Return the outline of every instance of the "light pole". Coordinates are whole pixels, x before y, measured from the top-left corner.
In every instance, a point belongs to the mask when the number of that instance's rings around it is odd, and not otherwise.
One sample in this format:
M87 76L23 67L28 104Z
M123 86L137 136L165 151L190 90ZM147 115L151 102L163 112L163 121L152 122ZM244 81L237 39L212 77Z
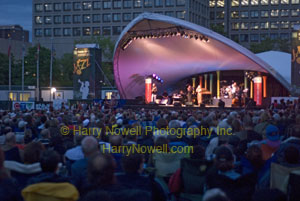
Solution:
M51 88L51 92L53 100L55 99L55 96L56 88L52 87L54 88ZM51 96L50 99L51 101Z

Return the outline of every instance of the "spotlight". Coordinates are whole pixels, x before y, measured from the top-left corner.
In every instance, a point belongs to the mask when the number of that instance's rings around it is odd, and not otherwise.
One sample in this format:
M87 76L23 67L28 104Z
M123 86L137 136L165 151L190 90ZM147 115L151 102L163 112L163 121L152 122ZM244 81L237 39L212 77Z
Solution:
M152 77L155 78L156 76L156 74L153 74Z
M193 35L190 35L190 39L194 38L193 37Z
M160 80L161 83L163 83L163 80Z
M196 41L198 38L198 36L196 35L194 37Z
M158 76L154 77L158 80L159 77Z

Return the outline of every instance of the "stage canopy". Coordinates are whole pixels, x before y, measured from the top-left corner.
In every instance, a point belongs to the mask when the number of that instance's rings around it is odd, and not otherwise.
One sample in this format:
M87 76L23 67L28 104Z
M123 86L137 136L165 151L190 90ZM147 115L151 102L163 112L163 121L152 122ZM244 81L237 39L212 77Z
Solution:
M129 99L144 95L145 85L144 86L145 78L150 75L156 74L163 79L163 84L158 86L159 91L170 91L174 85L184 79L201 73L205 73L217 71L236 70L257 71L271 74L286 88L290 90L290 83L285 80L272 66L245 48L225 37L201 26L185 21L167 16L151 13L143 13L128 24L121 34L116 44L114 52L114 72L116 84L122 98ZM290 68L288 65L284 68Z

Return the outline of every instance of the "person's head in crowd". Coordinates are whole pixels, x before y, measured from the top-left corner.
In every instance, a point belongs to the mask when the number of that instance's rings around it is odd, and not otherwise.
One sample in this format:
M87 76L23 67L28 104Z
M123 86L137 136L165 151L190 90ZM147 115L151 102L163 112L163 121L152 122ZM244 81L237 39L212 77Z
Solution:
M234 157L232 152L229 148L224 145L223 145L219 147L218 147L215 152L216 157L215 158L215 163L216 167L219 171L224 172L231 170L234 168Z
M300 160L300 155L299 150L295 147L291 145L289 146L285 149L284 154L285 161L289 164L299 164Z
M242 124L241 123L238 119L234 119L232 122L232 131L234 132L238 132L242 131L243 127L242 129Z
M267 112L263 112L260 116L260 122L267 122L269 119L269 114Z
M300 138L300 124L295 126L294 126L292 130L292 134L290 134L294 137Z
M193 146L193 150L190 154L190 158L192 159L203 160L205 159L205 150L202 146L198 145L197 146Z
M161 118L157 121L156 125L158 129L166 129L168 127L168 123L166 119L162 118Z
M30 129L26 129L24 132L24 143L27 144L31 142L32 140L32 130Z
M74 142L75 146L81 146L81 143L85 136L77 132L76 132L74 136Z
M249 147L246 152L246 157L255 168L257 169L261 168L264 163L263 158L263 154L261 148L257 145L253 145Z
M84 154L87 158L95 154L99 151L99 147L98 142L96 138L92 136L87 136L82 140L81 144L82 150Z
M122 146L123 142L123 138L122 135L115 134L111 134L109 137L109 144L110 142L111 146L113 146L117 147Z
M287 201L287 198L285 194L279 190L277 189L260 189L255 192L252 197L252 201Z
M114 174L116 166L116 164L113 157L109 154L96 154L89 160L88 165L88 180L92 185L99 186L103 186L110 185L115 183L115 178Z
M43 151L41 155L40 162L41 168L43 172L55 173L57 171L59 162L60 162L60 157L58 153L56 151L52 150L45 150L47 151Z
M5 144L8 145L12 146L16 145L16 138L15 134L16 133L10 132L6 134L5 137Z
M142 154L136 153L125 153L122 158L122 165L125 172L129 174L138 174L142 173L143 169L144 161L144 156Z
M12 128L10 126L6 126L4 129L4 134L6 134L12 132Z
M113 201L113 200L109 194L107 192L103 191L95 190L96 191L91 191L86 194L81 200L82 201Z
M20 120L18 124L18 128L21 129L25 129L27 124L27 122L23 120Z
M278 127L277 127L273 125L268 125L266 128L266 134L267 140L274 142L278 141L280 140L279 131Z
M0 146L0 182L3 178L4 179L8 177L8 175L4 167L5 156L3 151L2 150Z
M28 144L27 144L24 149L24 163L27 164L31 164L39 162L42 153L45 149L42 143L40 142L32 142Z
M204 195L202 200L205 201L230 201L228 197L226 195L222 190L217 188L212 188L214 189L207 190Z
M50 137L50 130L48 129L43 129L40 134L42 139L49 139Z

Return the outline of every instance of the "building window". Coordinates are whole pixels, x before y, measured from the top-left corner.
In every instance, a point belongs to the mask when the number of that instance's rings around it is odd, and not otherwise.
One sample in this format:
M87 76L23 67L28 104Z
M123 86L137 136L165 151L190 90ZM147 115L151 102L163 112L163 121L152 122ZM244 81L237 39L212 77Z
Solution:
M279 15L279 10L271 10L270 16L273 17L278 17Z
M289 22L287 21L283 22L281 22L281 29L288 29L289 27Z
M40 37L44 34L43 33L42 29L35 29L35 35L36 37Z
M239 23L232 23L231 25L231 29L234 30L238 30L239 28Z
M85 14L84 16L83 14L83 23L90 23L91 21L91 16L89 14Z
M142 12L134 12L133 14L133 18L134 18L138 17L141 13Z
M47 37L53 36L52 35L52 29L51 28L48 28L44 29L44 36Z
M81 2L74 2L73 5L73 9L74 11L78 11L81 10Z
M240 23L240 29L243 30L248 30L249 26L249 24L244 22Z
M277 22L271 22L270 24L270 28L273 29L278 29L279 27L279 23Z
M269 5L268 0L261 0L260 3L262 5L268 5L268 3Z
M174 0L166 0L166 6L170 7L174 6Z
M185 0L176 0L176 5L179 6L184 6L185 4Z
M134 0L134 7L136 8L138 8L142 7L142 3L141 0Z
M216 13L216 18L219 19L224 19L225 12L223 11L219 11L217 12Z
M132 6L132 0L124 0L123 3L123 7L126 8L131 8Z
M43 5L41 4L35 4L35 11L38 12L42 12L43 10Z
M47 12L51 12L52 10L52 4L44 4L45 10Z
M257 22L253 23L252 22L250 28L253 30L258 30L259 28L259 23Z
M119 26L114 26L112 27L113 29L113 35L120 35L121 33L121 27Z
M71 23L71 15L64 15L63 18L64 24L68 24Z
M54 36L61 36L61 28L54 28Z
M185 15L186 11L177 11L176 13L176 17L180 19L184 19L185 17Z
M269 35L267 34L260 34L260 40L262 41L267 39L268 37L269 39Z
M122 7L122 2L119 0L114 0L113 3L113 8L118 9Z
M113 21L115 22L119 22L121 19L121 14L119 13L114 13L113 16Z
M250 37L250 42L258 42L259 40L259 35L257 34L251 34Z
M100 22L101 20L101 15L99 14L94 14L93 17L93 22L96 23Z
M248 42L249 40L249 35L247 34L241 34L240 37L240 42Z
M300 1L298 0L291 0L291 4L299 4Z
M209 7L213 8L214 6L215 8L216 2L215 4L215 0L210 0L209 3Z
M93 29L93 35L95 36L99 36L101 32L100 31L100 27L95 27L91 28Z
M152 0L144 0L144 7L152 7Z
M260 29L269 29L269 22L261 22L260 25Z
M52 17L50 16L45 16L44 18L45 22L43 23L48 24L52 24Z
M89 27L83 27L83 36L90 36L91 34L91 28Z
M155 2L155 7L162 7L163 5L163 1L161 0L154 0Z
M225 3L224 0L217 0L217 7L224 7Z
M81 36L81 28L80 28L76 27L78 28L73 28L73 36Z
M258 4L258 0L251 0L251 5L253 6L257 6Z
M61 16L57 15L59 16L54 16L54 23L56 24L60 24L61 22Z
M240 14L241 18L249 18L249 12L247 11L241 11Z
M112 5L111 1L103 1L103 9L111 9L111 5Z
M215 20L215 13L216 12L212 11L210 13L210 20Z
M111 35L111 28L107 26L103 26L105 27L102 27L102 34L105 35Z
M81 23L81 15L73 15L73 23Z
M239 12L237 11L232 11L231 13L231 17L232 19L236 19L239 18Z
M82 4L83 6L83 10L90 10L92 6L92 3L90 2L84 2Z
M250 11L250 14L251 18L258 18L258 11Z
M239 0L231 0L231 7L238 7L239 5Z
M72 8L72 4L70 3L64 3L64 11L70 11Z
M35 23L38 24L42 24L43 23L42 18L41 16L36 16L35 19Z
M131 21L131 13L123 13L123 21Z
M280 35L280 39L283 40L289 40L289 33L281 33Z
M290 4L289 3L289 0L281 0L281 4L286 5Z
M103 22L111 22L111 14L103 14Z
M62 9L62 4L60 3L54 3L54 11L61 11Z
M174 17L174 12L172 11L166 11L165 14L167 16Z
M239 35L237 34L232 34L231 36L231 40L238 42L239 42Z
M66 36L71 36L71 28L64 28L63 31L63 35Z
M98 10L101 9L101 2L99 1L94 1L93 4L93 8L94 10Z
M278 34L276 33L271 33L270 35L270 39L273 40L279 39L278 38Z
M291 16L296 17L299 15L299 9L295 10L291 10Z
M248 6L249 4L249 0L241 0L241 5L244 6Z
M261 17L264 18L269 16L269 14L267 10L263 10L262 12L261 10Z
M279 0L271 0L271 5L278 5L279 4Z
M161 11L157 11L153 12L161 15L163 15L163 12Z
M281 10L281 17L288 17L289 15L289 10Z

